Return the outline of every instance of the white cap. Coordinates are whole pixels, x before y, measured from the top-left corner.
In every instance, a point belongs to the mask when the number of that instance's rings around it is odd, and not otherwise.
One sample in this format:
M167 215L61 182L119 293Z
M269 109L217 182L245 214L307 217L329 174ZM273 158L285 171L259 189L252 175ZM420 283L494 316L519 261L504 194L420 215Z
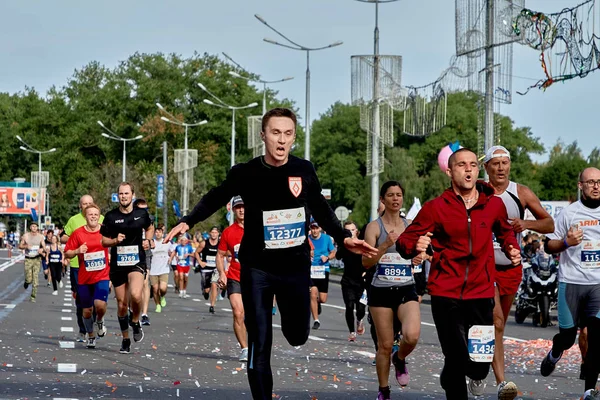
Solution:
M510 160L510 153L505 147L498 145L489 148L486 153L483 161L486 163L490 161L491 159L501 157L508 157ZM502 153L494 154L494 153L499 150L503 151Z

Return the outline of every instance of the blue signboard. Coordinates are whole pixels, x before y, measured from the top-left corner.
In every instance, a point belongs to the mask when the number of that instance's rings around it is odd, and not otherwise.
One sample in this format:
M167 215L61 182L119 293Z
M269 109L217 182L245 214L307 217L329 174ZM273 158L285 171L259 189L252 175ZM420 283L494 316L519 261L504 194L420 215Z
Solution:
M157 207L161 209L164 205L164 175L160 174L157 177Z

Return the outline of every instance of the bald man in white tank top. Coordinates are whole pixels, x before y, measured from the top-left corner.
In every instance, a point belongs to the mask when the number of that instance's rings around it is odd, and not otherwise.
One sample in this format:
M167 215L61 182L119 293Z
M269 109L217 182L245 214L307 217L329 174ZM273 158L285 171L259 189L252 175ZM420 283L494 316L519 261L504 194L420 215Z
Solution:
M489 183L494 188L496 196L502 199L506 207L509 221L513 228L519 242L523 231L530 230L543 234L554 232L554 222L552 218L544 208L536 195L526 186L510 181L510 174L511 160L509 151L502 146L492 146L486 153L484 160L485 169L489 177ZM498 386L498 399L505 400L513 400L517 395L518 390L514 382L506 382L504 374L504 352L503 339L506 322L517 291L522 279L522 265L514 267L494 242L495 251L496 275L496 289L494 315L495 337L495 352L492 365ZM533 214L536 220L524 220L524 216L527 209Z

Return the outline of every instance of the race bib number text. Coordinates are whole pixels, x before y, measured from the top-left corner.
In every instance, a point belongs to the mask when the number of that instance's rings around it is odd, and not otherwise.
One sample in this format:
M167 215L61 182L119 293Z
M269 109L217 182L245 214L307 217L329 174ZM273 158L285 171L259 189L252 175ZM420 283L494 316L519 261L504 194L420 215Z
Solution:
M587 269L593 269L600 268L600 241L585 240L581 244L581 267Z
M468 349L471 359L476 362L492 362L495 348L494 329L494 325L474 325L469 329L468 336Z
M326 277L325 270L326 266L311 266L311 279L325 279Z
M131 246L117 246L117 266L134 266L140 262L139 253L139 249L137 245Z
M386 253L380 259L378 267L378 279L389 282L402 283L407 283L413 281L412 272L412 266L410 261L403 259L398 253Z
M96 251L98 252L86 253L84 255L84 263L86 271L90 272L102 270L106 268L106 260L104 251Z
M306 221L306 216L304 208L300 208L281 210L267 211L263 212L264 240L266 249L281 249L295 247L303 244L306 239L305 227Z

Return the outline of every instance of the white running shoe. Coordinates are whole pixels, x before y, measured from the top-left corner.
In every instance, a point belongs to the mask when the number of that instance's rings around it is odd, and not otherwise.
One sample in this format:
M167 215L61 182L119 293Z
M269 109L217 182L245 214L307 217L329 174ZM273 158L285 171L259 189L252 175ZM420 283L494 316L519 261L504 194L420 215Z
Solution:
M56 290L52 292L52 295L57 296L58 295L58 291Z
M99 337L103 337L106 335L107 331L107 330L104 324L104 319L101 320L96 322L97 330L97 336Z
M248 360L248 348L243 348L241 351L239 358L239 361L243 362L247 362Z
M62 279L59 283L59 287L62 288L63 288L64 285L63 284Z
M483 395L485 390L486 384L484 380L477 380L469 379L468 385L468 389L470 393L474 396L481 396Z
M518 393L518 389L515 383L503 381L498 386L498 400L514 400Z

